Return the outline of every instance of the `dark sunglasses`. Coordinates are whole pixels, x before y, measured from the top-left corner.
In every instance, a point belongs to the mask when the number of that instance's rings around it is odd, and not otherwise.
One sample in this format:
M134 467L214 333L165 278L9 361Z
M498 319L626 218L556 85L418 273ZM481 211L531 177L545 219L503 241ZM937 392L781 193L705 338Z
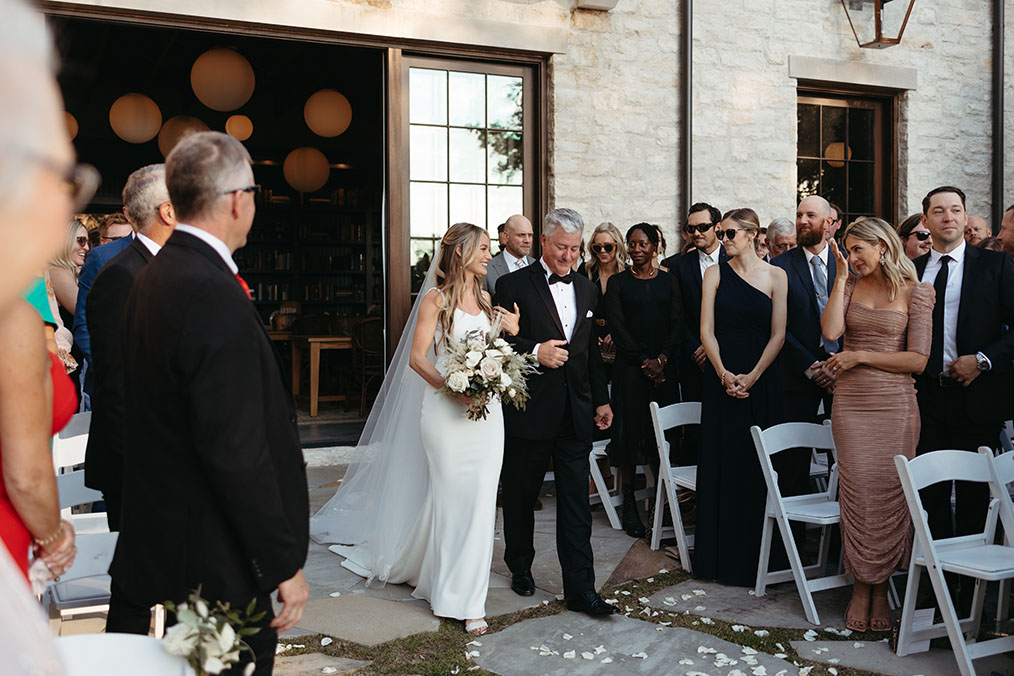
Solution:
M82 236L80 237L76 237L76 241L78 246L84 246L88 244L90 239L86 236Z
M609 253L613 251L615 247L613 244L594 244L590 247L595 254L603 252Z
M257 184L231 190L223 191L222 195L223 194L227 195L235 192L252 193L259 194L261 191L261 185Z
M717 224L710 222L708 223L703 223L696 226L694 225L687 224L684 229L685 229L687 233L692 235L698 232L703 233L710 229Z
M931 237L931 233L927 231L919 231L917 232L910 232L908 236L914 236L920 241L925 241Z
M717 230L716 233L718 240L724 240L726 236L727 238L732 241L740 230L731 228L726 230Z

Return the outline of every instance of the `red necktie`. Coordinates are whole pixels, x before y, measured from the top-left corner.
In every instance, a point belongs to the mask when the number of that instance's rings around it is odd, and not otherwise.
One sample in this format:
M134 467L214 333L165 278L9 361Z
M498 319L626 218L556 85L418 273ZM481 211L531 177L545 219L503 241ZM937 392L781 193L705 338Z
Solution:
M252 294L250 289L248 285L242 277L237 273L235 276L241 287L249 299L250 298L252 301Z

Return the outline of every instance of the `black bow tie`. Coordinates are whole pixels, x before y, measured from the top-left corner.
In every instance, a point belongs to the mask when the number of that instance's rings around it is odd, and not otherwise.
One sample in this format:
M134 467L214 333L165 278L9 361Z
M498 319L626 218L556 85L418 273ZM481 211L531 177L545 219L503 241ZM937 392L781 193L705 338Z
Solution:
M571 284L573 281L573 273L568 273L562 276L553 273L549 275L548 283L551 285L557 282L567 284Z

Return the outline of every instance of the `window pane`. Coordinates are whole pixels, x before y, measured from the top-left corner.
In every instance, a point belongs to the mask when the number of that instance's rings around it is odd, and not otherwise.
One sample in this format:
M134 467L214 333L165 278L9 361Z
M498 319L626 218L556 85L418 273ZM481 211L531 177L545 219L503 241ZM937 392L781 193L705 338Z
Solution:
M872 163L850 162L848 166L848 205L846 209L851 212L872 212L874 208L874 172Z
M449 72L449 119L452 126L483 127L485 118L485 75L478 73Z
M450 160L449 175L451 181L481 183L485 182L486 166L486 154L483 147L486 131L481 129L457 129L453 128L449 130L450 152Z
M523 181L523 149L521 132L503 132L489 131L488 136L488 181L492 183L521 185Z
M481 185L472 185L450 184L450 223L467 222L486 229L485 188Z
M819 107L815 105L799 104L797 111L797 156L819 157Z
M410 125L410 180L428 180L447 181L447 128Z
M427 124L447 124L447 71L415 68L410 68L410 79L409 86L410 102L409 119L410 123Z
M821 152L820 157L827 156L829 146L834 143L843 143L846 141L845 118L846 109L832 106L821 106L822 117L820 146Z
M496 226L506 221L509 216L523 213L524 199L522 186L499 187L491 186L488 189L488 222L492 229L491 238L496 239Z
M447 184L411 182L410 187L410 236L415 237L442 237L448 226Z
M799 159L797 163L797 203L807 196L819 193L819 160L815 160Z
M512 129L521 129L523 120L522 113L522 78L490 75L487 78L487 98L488 102L487 117L487 126L491 128Z
M412 239L410 243L411 278L411 289L412 293L418 292L421 287L431 263L436 250L437 241L430 239Z
M822 161L821 164L822 173L821 178L821 188L820 195L829 201L840 205L843 209L847 209L845 199L846 195L845 166L835 166L843 163Z
M874 159L874 111L870 109L859 109L853 108L848 110L849 131L849 137L848 141L852 151L853 159L870 160Z

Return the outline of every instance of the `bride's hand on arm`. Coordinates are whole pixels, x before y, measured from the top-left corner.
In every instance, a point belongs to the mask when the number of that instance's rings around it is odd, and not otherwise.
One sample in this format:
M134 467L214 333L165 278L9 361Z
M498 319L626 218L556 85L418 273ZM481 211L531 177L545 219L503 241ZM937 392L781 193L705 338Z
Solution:
M429 349L433 344L436 328L440 297L439 292L435 289L428 292L419 308L416 327L413 336L409 362L409 366L434 388L439 389L445 385L445 380L427 356Z
M494 307L494 320L499 319L501 323L502 330L509 335L514 336L518 334L519 330L520 310L515 302L513 312L509 312L500 306Z

